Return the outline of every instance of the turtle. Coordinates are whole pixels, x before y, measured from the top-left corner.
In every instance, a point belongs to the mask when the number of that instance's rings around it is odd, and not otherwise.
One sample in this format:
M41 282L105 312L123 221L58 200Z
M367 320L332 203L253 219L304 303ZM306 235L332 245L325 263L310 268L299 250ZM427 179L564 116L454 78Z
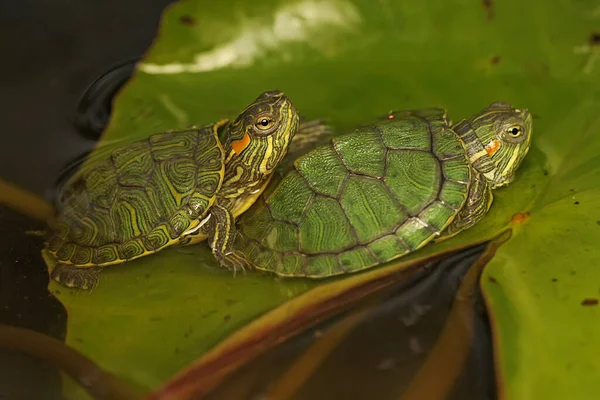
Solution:
M448 119L445 107L433 107L396 111L333 137L323 144L297 158L290 169L271 185L237 222L237 236L233 248L243 253L250 267L282 277L324 278L361 271L394 260L418 250L429 243L445 240L474 225L487 213L493 202L492 191L510 184L515 178L516 172L529 150L532 132L532 118L529 110L516 108L505 102L493 102L477 114L453 124Z
M98 284L98 275L102 268L152 254L174 245L186 245L209 239L213 254L220 266L236 271L247 263L243 255L231 247L235 237L235 219L251 205L265 188L273 170L285 155L299 126L299 116L290 99L280 90L263 92L232 121L224 119L202 127L193 127L163 132L101 152L92 157L62 185L56 214L48 223L42 255L49 267L51 278L68 287L91 290ZM326 125L309 123L306 136L326 131Z

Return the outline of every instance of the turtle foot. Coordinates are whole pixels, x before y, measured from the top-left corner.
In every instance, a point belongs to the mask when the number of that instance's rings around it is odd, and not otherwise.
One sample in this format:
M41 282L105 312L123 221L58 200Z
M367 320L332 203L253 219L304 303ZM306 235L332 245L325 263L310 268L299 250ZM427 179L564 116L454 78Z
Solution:
M226 254L219 253L215 253L215 257L222 267L226 268L233 271L233 275L235 278L236 273L241 270L245 275L247 266L248 268L251 264L241 252L237 251L233 251Z
M79 268L70 265L62 264L57 264L50 274L51 279L69 288L75 288L90 292L97 287L99 280L99 274L102 268L101 267Z

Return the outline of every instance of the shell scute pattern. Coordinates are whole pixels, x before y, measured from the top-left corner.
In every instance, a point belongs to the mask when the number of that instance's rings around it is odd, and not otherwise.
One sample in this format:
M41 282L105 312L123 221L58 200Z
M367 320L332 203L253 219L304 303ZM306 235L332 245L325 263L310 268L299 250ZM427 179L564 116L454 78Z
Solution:
M327 276L357 271L388 260L392 257L414 251L428 242L449 224L466 200L470 175L469 161L458 136L451 131L445 133L448 126L445 110L435 108L401 113L372 125L358 128L334 138L328 143L298 158L294 164L295 168L279 181L275 189L265 194L240 220L239 245L258 269L270 270L282 276Z
M112 170L110 162L107 161L99 165L95 168L88 172L88 176L85 182L86 188L85 192L91 192L95 194L95 206L101 208L108 210L114 202L117 191L117 176ZM83 191L74 188L74 194L69 197L76 200Z
M83 168L65 187L60 214L51 224L53 234L48 241L48 250L62 263L81 266L108 265L135 258L177 242L183 233L195 227L213 202L222 182L224 152L217 136L218 125L197 129L193 129L156 134L146 139L113 150L108 157Z

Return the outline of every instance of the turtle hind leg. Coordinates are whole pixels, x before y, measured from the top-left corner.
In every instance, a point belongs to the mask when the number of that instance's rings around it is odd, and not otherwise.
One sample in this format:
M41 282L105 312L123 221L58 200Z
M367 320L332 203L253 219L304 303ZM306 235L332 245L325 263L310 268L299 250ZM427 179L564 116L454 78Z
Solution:
M90 267L80 268L70 265L58 263L50 274L50 278L67 287L81 289L87 291L91 291L96 288L99 282L99 274L102 268L103 267Z
M300 123L290 145L288 152L295 153L302 153L306 152L316 145L329 139L335 134L334 129L323 120L312 120L310 121L304 121Z

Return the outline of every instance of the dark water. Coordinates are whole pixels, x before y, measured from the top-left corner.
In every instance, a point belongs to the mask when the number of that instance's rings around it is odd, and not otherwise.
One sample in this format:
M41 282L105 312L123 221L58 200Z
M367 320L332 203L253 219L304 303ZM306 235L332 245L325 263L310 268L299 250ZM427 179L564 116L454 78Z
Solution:
M161 10L170 0L119 2L115 0L99 2L58 0L51 3L29 0L9 6L7 2L0 4L0 39L14 63L0 64L3 91L0 98L4 126L0 151L0 176L51 200L57 182L67 165L85 155L99 135L110 113L110 98L131 72L131 60L136 60L151 42ZM413 281L386 294L311 377L297 394L298 399L323 398L323 392L342 398L368 398L402 387L403 383L388 386L395 380L408 380L423 360L427 351L435 342L449 310L456 290L468 268L482 251L478 248L423 271ZM42 228L39 224L0 205L0 323L29 328L62 340L65 336L66 314L61 304L47 292L47 272L39 255L40 239L23 234L26 230ZM269 351L240 370L212 394L212 398L237 398L230 391L232 387L244 395L238 398L258 398L289 363L314 342L315 332L326 331L334 321L328 321ZM61 399L58 371L17 352L3 350L0 354L0 399ZM480 300L473 328L476 339L471 347L466 366L452 392L452 399L495 399L488 326Z
M373 305L368 307L368 311L338 344L294 394L293 399L399 399L437 341L445 324L457 290L464 276L473 263L480 255L485 246L478 246L450 257L442 261L429 264L413 275L404 283L370 301ZM239 370L210 394L209 399L268 399L274 385L294 363L340 321L350 318L361 310L354 309L312 328L265 353ZM475 399L496 399L488 325L481 297L476 293L474 320L467 322L475 338L469 349L463 369L446 398L454 400ZM438 377L432 376L431 385L435 385Z
M25 235L24 231L30 229L40 229L40 225L19 214L0 206L0 289L0 323L34 330L62 340L65 336L66 314L62 306L47 290L48 279L44 263L39 256L39 239ZM0 349L0 399L28 399L39 398L58 399L60 391L57 371L32 358L14 351ZM25 384L29 381L35 381L35 385Z
M124 61L142 56L154 38L162 10L174 0L105 0L101 1L89 0L72 1L68 0L22 0L13 2L0 1L0 45L3 61L0 65L0 112L2 123L0 158L0 176L42 195L53 188L53 182L65 164L91 148L93 142L77 128L77 112L82 94L92 82L107 69Z

